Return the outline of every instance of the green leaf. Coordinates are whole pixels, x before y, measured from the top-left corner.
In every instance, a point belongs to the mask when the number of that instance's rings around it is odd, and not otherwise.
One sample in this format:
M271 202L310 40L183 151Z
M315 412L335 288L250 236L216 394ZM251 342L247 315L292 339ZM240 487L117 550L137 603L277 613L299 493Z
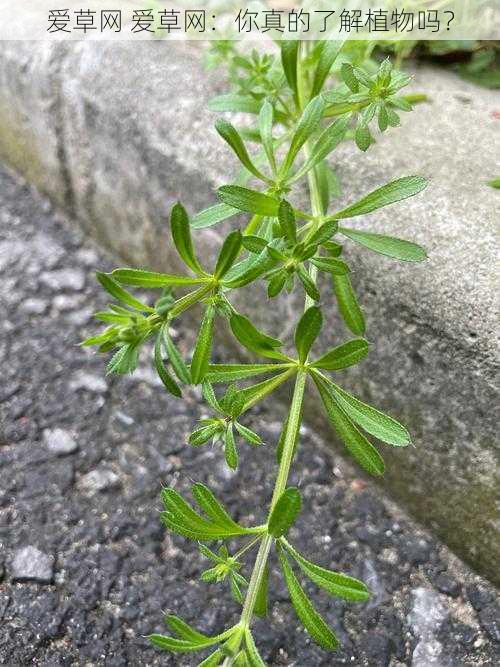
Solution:
M296 157L301 148L313 133L317 130L323 114L324 108L324 102L320 95L310 101L304 110L299 120L286 157L282 169L282 173L286 176Z
M375 475L383 475L385 468L383 459L377 450L355 426L347 416L344 411L339 408L337 404L333 399L328 387L324 381L314 373L312 376L320 394L328 417L334 429L354 459L369 473Z
M198 384L202 382L207 372L209 367L213 336L215 309L214 305L209 305L206 310L201 325L193 355L190 369L191 371L191 377L193 384Z
M275 265L275 260L270 257L267 248L257 256L252 256L235 265L227 275L223 284L232 289L241 287L253 282L269 270Z
M268 524L268 533L275 538L279 538L286 534L293 524L294 524L301 509L301 498L300 493L296 487L288 487L282 494L276 503L271 513Z
M221 649L217 649L216 651L211 654L205 659L199 663L197 667L218 667L224 659L224 655Z
M306 559L289 544L286 540L282 540L282 543L290 554L299 565L302 571L318 586L333 595L354 601L364 601L370 598L370 594L364 583L352 577L326 569L317 565Z
M349 121L349 117L337 120L327 127L321 134L315 143L308 158L288 182L291 183L296 181L306 174L323 160L341 143L345 136Z
M208 379L205 379L202 384L202 394L205 400L210 407L216 412L222 412L221 407L217 399L212 385Z
M489 181L488 184L491 187L495 189L500 189L500 176Z
M369 128L365 125L360 125L356 128L355 135L355 142L357 146L361 151L366 152L369 148L373 142L373 139L370 132Z
M276 162L274 154L274 145L272 133L273 129L273 123L274 113L272 104L266 100L261 108L259 116L259 130L262 144L273 173L276 172Z
M273 298L277 296L283 289L287 281L289 276L284 268L273 275L273 277L269 280L267 293L269 298Z
M378 114L378 125L381 132L385 132L387 129L389 125L388 113L386 108L385 105L380 107Z
M238 422L235 422L235 427L239 434L252 445L262 445L262 440L259 435L250 429L244 426Z
M278 213L279 203L277 199L256 191L243 187L235 185L229 185L218 188L218 197L226 204L242 211L265 216L276 217Z
M171 212L170 221L172 238L175 246L180 256L187 266L192 269L194 273L201 274L203 271L196 257L193 246L191 235L189 220L187 213L183 206L178 201L173 207Z
M319 301L320 297L319 291L315 283L310 277L308 273L300 264L297 268L297 275L303 286L306 293L309 297L315 301Z
M354 71L352 65L348 63L343 63L340 70L341 77L344 82L353 93L358 93L359 89L359 84L358 80L354 74Z
M214 423L198 429L192 432L189 437L189 443L193 446L199 446L204 444L207 442L217 434L220 434L222 428L219 423Z
M317 245L321 245L325 243L336 233L338 228L338 224L336 220L329 220L320 226L309 239L308 243Z
M147 637L155 646L161 649L179 653L191 652L200 650L212 646L220 640L211 640L203 642L196 642L192 641L190 642L158 634L152 634Z
M332 349L311 364L312 367L331 371L344 369L360 362L368 353L369 349L368 342L364 339L355 339Z
M175 373L180 381L186 384L191 384L191 378L189 370L176 347L168 331L168 327L162 328L165 348L168 358Z
M339 310L348 328L356 335L363 335L365 332L365 319L352 286L349 275L333 275L333 285L338 304Z
M330 389L331 393L341 408L347 415L367 432L388 444L396 446L406 446L411 444L411 437L406 428L396 420L371 406L364 403L336 385L332 383Z
M299 359L301 363L305 362L313 344L320 332L322 324L322 316L320 308L316 306L310 306L304 313L298 323L295 334L295 345L299 355Z
M267 245L267 241L260 237L252 235L246 235L242 237L242 244L244 248L250 252L257 254L261 252L265 249Z
M289 367L289 364L274 364L268 363L266 364L210 364L207 373L205 377L209 382L220 383L232 382L253 377L264 374L274 373Z
M163 334L161 329L160 332L156 340L154 350L154 364L157 372L161 380L168 392L177 397L181 397L182 393L178 385L164 366L162 358L162 340Z
M166 624L178 637L187 641L200 642L198 641L204 642L211 639L210 637L197 631L188 624L182 619L175 615L171 614L167 614L164 620Z
M235 312L230 319L230 326L233 334L240 343L247 349L259 355L271 358L282 358L285 356L275 350L283 345L281 341L271 337L256 328L248 318Z
M253 637L249 628L245 629L245 641L249 663L251 667L266 667L265 663L259 654L254 641Z
M108 363L106 370L107 374L115 373L118 374L123 374L132 373L137 368L138 360L139 344L135 342L123 346L115 353Z
M235 441L232 426L228 426L226 431L225 442L225 459L227 464L231 469L236 470L238 463L238 453L235 445Z
M260 583L257 593L254 609L255 614L261 617L266 617L268 613L268 593L269 571L269 566L270 565L266 564L263 576Z
M338 231L345 236L375 252L404 261L417 262L424 261L427 257L425 249L414 243L404 240L379 234L359 231L342 227Z
M278 388L282 384L296 371L292 368L272 378L246 388L240 390L240 395L244 401L244 405L241 412L244 412Z
M280 562L292 603L300 620L315 642L325 649L329 650L333 650L337 648L339 643L335 635L315 609L307 596L301 587L282 549L278 550Z
M278 220L284 235L290 242L295 243L297 242L297 238L296 221L294 211L291 205L286 200L282 200L279 207L278 214Z
M338 219L353 217L370 213L378 209L392 204L413 196L422 191L427 185L427 180L419 176L411 176L398 179L385 185L369 194L354 204L332 215L331 218Z
M246 169L259 179L269 183L269 180L254 164L248 153L243 141L237 131L232 124L220 118L215 125L216 129L219 134L228 144L232 149L240 161Z
M226 238L222 246L216 265L214 274L215 278L219 279L223 277L229 270L231 268L239 253L241 248L242 236L239 230L233 230Z
M196 285L207 281L202 278L195 278L154 272L138 269L115 269L111 275L120 283L148 288L158 288L170 285Z
M223 203L218 203L203 210L191 218L190 223L191 227L195 229L200 229L212 226L233 216L240 213L240 210Z
M261 102L249 96L243 96L232 94L225 94L213 98L208 102L208 107L211 111L222 112L244 112L254 114L258 114L260 110Z
M338 42L327 40L324 43L315 73L312 87L311 96L314 97L320 93L329 74L332 66L343 46L344 42Z
M210 519L219 525L232 529L241 529L242 527L234 521L221 503L217 499L209 488L201 483L195 483L192 488L193 495L197 503Z
M344 276L350 272L348 265L344 261L331 257L313 257L310 261L320 270L331 274L335 276Z
M280 42L282 64L286 79L290 88L292 90L296 103L298 100L297 75L298 50L300 45L299 40L284 41L284 40Z
M154 309L134 297L134 296L124 289L108 274L100 272L96 272L96 276L99 282L106 291L118 300L136 310L143 312L154 312Z

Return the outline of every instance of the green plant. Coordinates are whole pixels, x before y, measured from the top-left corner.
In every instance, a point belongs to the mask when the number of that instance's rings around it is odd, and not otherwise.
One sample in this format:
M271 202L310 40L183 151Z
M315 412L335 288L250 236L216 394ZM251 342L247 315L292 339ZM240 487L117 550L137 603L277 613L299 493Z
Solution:
M244 442L257 448L263 445L260 436L245 425L247 412L285 383L294 382L292 401L276 449L278 470L271 504L264 524L248 527L236 522L207 486L196 482L191 489L197 510L172 488L164 489L162 520L170 531L200 543L200 550L211 565L201 576L204 581L226 582L242 610L238 623L214 636L205 636L172 614L164 619L175 637L156 634L149 639L160 648L182 653L212 648L212 653L200 665L263 665L252 634L253 616L267 614L269 555L274 548L296 613L314 640L325 649L336 649L338 639L315 609L297 578L297 572L330 594L354 601L365 601L370 595L365 584L348 575L331 571L310 561L289 542L287 534L301 510L300 490L287 485L298 442L306 387L311 384L316 388L332 426L352 457L370 474L380 475L385 471L382 456L365 434L395 447L407 446L411 438L403 425L342 389L328 374L361 362L369 352L363 313L351 285L349 264L343 259L344 241L358 243L370 250L404 261L422 261L426 251L412 242L344 226L343 220L367 214L423 191L426 179L414 175L390 182L341 210L329 211L336 187L327 158L350 132L361 150L367 150L373 141L371 128L375 122L382 132L399 124L398 112L412 108L399 92L410 78L394 70L387 59L372 76L343 58L341 44L282 42L280 60L259 59L266 63L263 81L212 101L212 109L246 112L256 119L256 127L243 133L260 144L259 152L251 156L238 129L224 119L217 122L216 130L240 160L244 170L236 183L219 188L220 202L190 218L180 202L173 207L170 220L172 240L188 271L181 275L126 268L97 276L102 285L117 302L95 316L110 326L83 344L98 346L101 352L115 351L108 366L110 372L125 373L135 370L140 349L147 339L155 338L153 363L167 391L180 398L183 384L201 385L203 397L213 413L188 438L195 448L210 442L220 443L229 468L238 468L238 449ZM304 311L295 327L294 352L284 351L284 343L260 330L231 304L231 293L265 280L269 299L274 299L283 289L304 291ZM224 240L214 267L207 267L196 254L191 232L243 213L251 215L244 230L232 230ZM318 273L330 279L341 316L356 337L325 351L314 349L322 326L322 308L331 306L331 300L318 282ZM169 333L169 326L196 303L204 309L190 365L180 354ZM212 363L215 319L226 321L237 342L258 360L251 363ZM305 211L290 202L303 178L309 185L311 211ZM153 306L128 291L128 286L163 290ZM341 84L332 89L325 88L333 64L340 59ZM258 547L250 577L245 579L243 557L250 554ZM249 186L250 177L261 184L261 190ZM232 551L233 540L243 540L243 546ZM223 546L210 548L205 543L220 542ZM174 296L172 288L188 291Z

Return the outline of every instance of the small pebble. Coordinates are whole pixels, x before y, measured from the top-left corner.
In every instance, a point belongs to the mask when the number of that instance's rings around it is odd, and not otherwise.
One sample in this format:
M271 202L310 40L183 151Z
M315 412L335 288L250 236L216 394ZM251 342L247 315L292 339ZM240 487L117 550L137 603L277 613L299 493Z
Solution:
M106 381L100 376L87 373L83 371L80 371L75 374L69 385L70 391L76 391L83 389L92 393L101 394L106 393L108 387Z
M22 582L26 582L30 581L38 583L47 584L51 583L53 576L53 557L49 556L45 554L35 547L31 546L27 546L15 551L11 564L11 574L13 581Z
M117 488L121 485L119 477L112 471L108 469L96 469L91 471L82 477L79 482L79 487L91 495Z
M71 454L77 451L78 445L70 433L66 430L59 428L54 429L45 429L43 433L43 437L47 448L50 452L60 456Z
M40 276L40 282L50 289L55 291L63 289L77 291L83 290L85 283L85 273L80 269L61 269L53 271L45 271Z

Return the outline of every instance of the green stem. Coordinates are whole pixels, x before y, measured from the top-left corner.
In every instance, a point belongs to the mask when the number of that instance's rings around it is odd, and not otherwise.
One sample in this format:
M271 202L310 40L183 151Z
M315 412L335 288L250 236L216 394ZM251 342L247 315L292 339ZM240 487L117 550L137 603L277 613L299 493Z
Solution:
M296 438L300 429L302 406L304 397L307 375L306 370L299 370L297 374L295 384L283 449L270 508L269 516L276 503L286 488L294 454ZM250 627L258 594L265 572L269 554L274 538L267 534L262 540L255 562L244 603L240 623L245 627ZM314 168L308 175L308 183L310 192L311 206L315 219L311 224L318 225L324 213L319 186ZM306 84L299 61L298 71L299 93L300 105L303 109L307 101ZM312 280L316 282L317 270L311 264L309 272ZM232 658L228 658L223 662L223 667L230 667L234 662ZM313 302L308 295L305 300L305 310L311 306ZM311 146L306 144L305 151L308 157Z

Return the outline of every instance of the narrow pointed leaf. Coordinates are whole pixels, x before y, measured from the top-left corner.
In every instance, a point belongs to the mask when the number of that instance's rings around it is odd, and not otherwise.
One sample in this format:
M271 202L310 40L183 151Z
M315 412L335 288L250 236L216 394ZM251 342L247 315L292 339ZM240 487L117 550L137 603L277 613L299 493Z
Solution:
M205 659L199 663L197 667L218 667L224 659L224 655L221 649L217 649L216 651L211 654Z
M366 152L374 141L369 129L366 125L359 125L355 132L355 142L357 146L361 151Z
M238 256L241 248L242 236L239 230L233 230L226 238L222 246L216 265L214 275L218 279L222 278L229 270Z
M245 249L252 253L257 254L261 252L265 249L267 245L267 241L261 237L250 235L246 235L242 237L242 244Z
M329 240L337 231L338 227L338 223L334 220L330 220L321 225L315 233L311 237L307 242L311 244L321 245L329 241Z
M347 130L349 118L343 118L336 121L326 128L315 143L308 158L293 176L289 182L293 182L299 179L306 174L319 163L323 160L341 143L345 136Z
M229 218L237 214L240 214L240 210L238 209L223 203L218 203L203 210L191 218L190 222L190 226L195 229L200 229L212 226Z
M140 301L127 291L124 289L108 274L100 272L96 272L96 276L99 282L106 291L118 300L136 310L143 312L154 312L154 309Z
M289 86L293 93L295 100L298 101L297 74L298 50L301 43L297 40L284 41L284 40L280 42L282 66Z
M224 507L208 487L200 483L195 483L192 488L193 496L200 507L207 515L211 519L216 523L222 526L228 527L232 529L241 529L242 527L234 521Z
M249 628L247 628L245 632L245 641L250 667L266 667L265 663L262 659L257 650L253 637Z
M315 283L310 277L308 273L300 264L297 268L297 275L302 284L307 295L312 299L319 302L320 297L320 293Z
M233 289L241 287L253 282L275 266L276 262L270 256L266 247L257 257L253 256L234 266L223 281L224 285Z
M316 306L312 306L305 311L297 326L295 334L295 345L299 355L299 359L302 363L306 361L309 352L313 344L320 332L322 324L322 317L321 310Z
M268 597L269 575L269 566L270 565L266 564L259 588L258 589L254 609L254 613L261 617L266 617L268 613Z
M235 427L239 434L252 445L262 445L262 440L259 435L250 429L237 422L236 421Z
M311 364L312 367L319 368L330 371L343 369L359 363L368 353L369 349L368 342L364 339L355 339L332 349Z
M222 186L218 190L218 195L222 202L239 210L255 214L274 217L278 215L279 202L277 199L259 192L243 187L235 185Z
M388 415L361 401L336 385L332 383L331 392L334 398L345 413L362 428L367 432L388 444L396 446L406 446L411 444L411 437L406 428L396 420Z
M324 84L330 72L332 66L343 46L343 41L338 42L329 40L324 43L315 73L312 88L311 96L316 96L322 91Z
M274 113L272 104L266 100L262 106L259 116L259 131L263 147L272 170L276 172L276 163L274 153L274 145L272 133L273 127L273 121Z
M307 596L301 587L284 553L280 548L279 553L280 562L292 603L300 620L315 642L324 649L333 650L337 648L339 643L335 635L315 609Z
M379 234L359 231L342 227L340 227L339 232L354 241L378 253L404 261L417 262L424 261L427 257L425 249L414 243L404 240Z
M284 162L283 171L286 174L292 165L299 151L312 134L317 130L323 114L324 108L324 100L319 96L312 99L306 107L299 121L291 142L290 147Z
M179 387L163 364L162 353L162 333L161 330L155 342L154 353L154 365L161 380L168 392L177 397L181 397L182 393Z
M352 286L349 275L333 275L333 285L340 313L348 328L356 335L364 335L366 327L365 319Z
M125 284L148 288L158 288L173 285L194 285L206 282L205 279L153 272L139 269L117 269L112 272L111 276L120 283Z
M180 256L187 266L192 269L195 273L201 273L202 269L196 257L192 241L189 220L187 213L183 206L178 202L173 207L171 212L170 221L172 238L175 246Z
M275 373L290 366L287 364L269 364L210 364L207 371L206 380L213 383L221 383L232 382L253 377L264 374Z
M177 616L172 614L167 614L164 620L168 627L181 639L188 641L199 642L199 641L204 642L211 639L210 637L197 631L188 624L182 619Z
M245 168L259 179L265 181L269 181L254 164L250 157L242 139L237 131L232 124L220 118L215 125L216 129L219 134L229 145Z
M276 538L281 537L286 534L292 525L294 524L301 509L301 498L300 493L296 487L290 487L282 493L271 513L268 524L268 530L269 534Z
M242 412L247 410L274 391L290 377L296 370L292 369L284 372L270 379L240 390L240 394L244 400L244 407Z
M370 594L364 583L352 577L321 567L306 559L298 552L284 539L282 542L287 550L298 564L303 572L318 586L333 595L355 601L363 601L369 599Z
M357 462L369 473L375 475L383 475L385 468L382 457L376 449L356 427L343 410L338 407L324 381L313 375L313 378L318 389L328 417L335 431L343 442L350 453Z
M188 442L193 446L199 446L204 444L212 438L222 430L220 424L214 423L195 430L190 434Z
M259 114L261 103L252 97L248 96L241 96L233 94L225 94L212 98L209 102L208 106L211 111L222 112L244 112L254 114Z
M372 192L354 204L330 216L335 219L339 219L353 217L370 213L378 209L392 204L413 196L422 191L427 185L427 179L419 176L410 176L395 180Z
M189 370L168 332L168 327L163 327L163 339L168 358L175 373L180 381L186 384L191 384L191 378Z
M215 309L211 304L207 309L203 318L192 360L191 367L191 376L193 384L199 384L204 379L209 367L213 336Z
M280 347L284 344L279 340L271 337L256 328L249 319L242 315L235 313L230 317L230 326L233 334L242 345L247 349L257 354L271 358L282 358L285 356L275 349Z
M297 239L296 226L296 221L294 211L291 205L284 199L280 204L278 212L278 220L285 236L290 242L296 243Z
M235 443L234 434L231 426L229 426L226 431L225 442L225 450L224 448L226 462L229 467L234 470L238 467L238 454Z
M341 77L344 82L353 93L358 93L359 89L359 83L354 73L352 65L348 63L343 63L340 70Z
M222 412L221 407L217 399L210 380L205 379L202 384L202 394L204 398L210 407L216 412Z
M310 261L320 270L331 274L335 276L344 276L350 272L348 265L344 261L331 257L313 257Z

